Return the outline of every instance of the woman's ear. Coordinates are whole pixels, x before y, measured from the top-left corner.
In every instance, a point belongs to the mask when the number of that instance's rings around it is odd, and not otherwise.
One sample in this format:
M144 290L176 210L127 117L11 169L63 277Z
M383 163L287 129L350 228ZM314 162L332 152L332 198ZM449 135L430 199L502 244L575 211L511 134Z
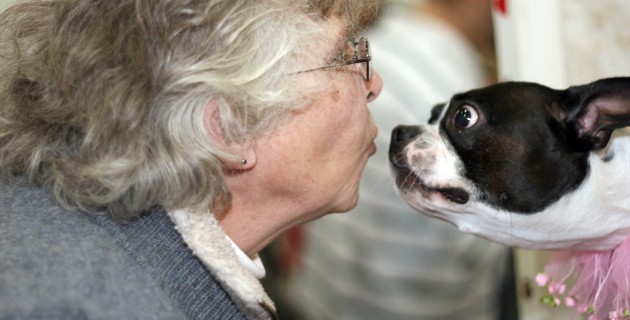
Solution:
M246 170L252 168L256 163L255 141L251 139L241 142L227 142L225 138L221 117L215 102L210 102L204 111L204 126L209 138L216 142L216 143L224 152L225 156L220 158L221 162L228 168L232 170Z

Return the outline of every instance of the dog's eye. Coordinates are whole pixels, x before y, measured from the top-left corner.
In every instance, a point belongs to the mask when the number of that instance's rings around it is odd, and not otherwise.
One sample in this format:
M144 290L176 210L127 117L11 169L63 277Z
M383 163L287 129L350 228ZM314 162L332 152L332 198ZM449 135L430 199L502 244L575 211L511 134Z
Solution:
M471 127L477 122L478 118L478 114L475 108L469 105L463 105L459 106L455 113L453 120L453 124L458 128L462 129L466 129Z

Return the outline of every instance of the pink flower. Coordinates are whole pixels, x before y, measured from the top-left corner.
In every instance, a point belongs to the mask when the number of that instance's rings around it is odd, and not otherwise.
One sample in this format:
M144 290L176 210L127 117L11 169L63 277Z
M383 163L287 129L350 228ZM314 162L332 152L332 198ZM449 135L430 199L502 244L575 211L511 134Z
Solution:
M586 313L588 311L588 307L584 305L580 305L576 308L579 313Z
M564 294L564 293L566 290L566 285L562 283L550 283L548 289L548 291L552 294Z
M537 285L541 287L546 285L549 280L549 276L543 273L538 273L535 278L535 281Z
M565 284L560 284L558 288L556 289L558 289L558 293L560 294L564 294L566 290L566 288L567 288Z
M576 306L576 302L574 298L572 297L566 297L565 299L565 303L567 306L572 308Z
M609 314L609 319L612 320L617 320L621 319L621 313L617 311L610 311Z

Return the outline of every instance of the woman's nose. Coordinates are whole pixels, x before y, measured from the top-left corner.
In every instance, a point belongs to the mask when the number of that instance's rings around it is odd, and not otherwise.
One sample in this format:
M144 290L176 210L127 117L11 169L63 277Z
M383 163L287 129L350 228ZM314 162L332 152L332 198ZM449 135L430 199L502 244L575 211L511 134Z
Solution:
M371 81L368 82L368 88L367 101L370 102L376 99L380 94L383 85L382 80L379 74L374 70L372 70Z

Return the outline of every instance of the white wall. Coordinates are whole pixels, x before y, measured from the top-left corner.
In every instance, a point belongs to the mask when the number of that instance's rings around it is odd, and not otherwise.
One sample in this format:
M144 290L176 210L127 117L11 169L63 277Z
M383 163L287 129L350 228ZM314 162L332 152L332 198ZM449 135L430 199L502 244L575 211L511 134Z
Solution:
M14 3L17 0L0 0L0 12L7 8L10 4Z
M507 0L507 14L502 14L495 10L494 19L496 30L499 76L500 80L518 80L539 82L553 87L562 88L570 85L586 83L600 78L621 75L630 75L630 29L627 25L630 14L630 0Z
M563 4L560 8L560 15L564 43L566 48L564 56L566 60L566 76L568 84L581 84L600 78L623 75L630 76L630 29L628 25L630 17L630 1L624 0L563 0Z
M559 18L560 12L559 8L561 0L513 0L507 1L507 9L505 13L499 13L495 11L494 17L495 33L497 45L497 54L499 79L504 81L512 80L538 82L554 87L565 86L564 47L562 40L562 30Z

